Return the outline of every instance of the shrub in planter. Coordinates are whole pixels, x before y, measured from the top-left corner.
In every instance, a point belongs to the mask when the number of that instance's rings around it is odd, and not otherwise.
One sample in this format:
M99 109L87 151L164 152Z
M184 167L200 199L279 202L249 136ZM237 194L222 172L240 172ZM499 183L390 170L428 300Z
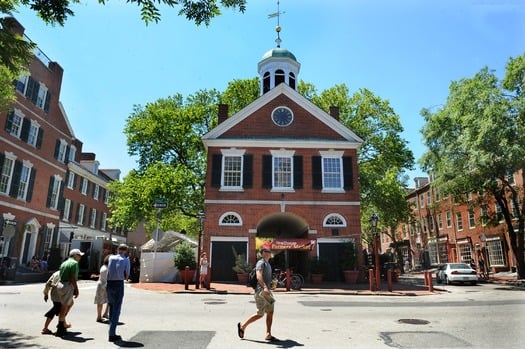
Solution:
M188 266L190 270L195 270L197 265L195 251L191 244L187 242L184 242L176 246L175 250L174 263L177 269L181 272Z

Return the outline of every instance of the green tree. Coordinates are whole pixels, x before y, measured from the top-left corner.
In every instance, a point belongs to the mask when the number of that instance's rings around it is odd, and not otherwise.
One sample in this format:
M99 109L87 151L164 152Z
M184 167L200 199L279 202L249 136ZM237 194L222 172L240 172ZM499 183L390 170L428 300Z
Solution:
M138 169L129 173L121 183L113 182L110 188L112 193L109 203L112 215L109 220L112 225L133 228L141 221L146 221L148 230L155 227L157 217L152 205L156 198L162 197L168 199L168 208L162 210L163 216L161 227L179 230L196 231L196 216L203 206L206 156L200 137L216 125L217 105L220 96L216 90L202 90L184 100L181 94L151 102L145 106L135 106L132 114L128 117L124 131L127 137L128 151L130 155L138 157Z
M396 237L394 233L401 222L405 221L410 212L409 205L406 201L408 176L404 172L414 167L414 158L412 152L407 146L407 141L401 138L402 127L399 117L395 112L388 101L382 99L366 89L361 89L351 95L347 86L343 84L334 86L318 95L311 84L299 85L300 92L307 93L310 100L324 110L328 110L330 106L338 106L340 110L340 121L364 140L359 152L358 156L359 174L359 185L361 205L361 225L365 227L370 225L369 220L372 213L376 213L380 218L378 229L392 238L396 247ZM365 241L370 241L372 232L365 229Z
M421 132L428 150L420 160L423 168L435 176L434 186L458 198L464 197L468 193L480 193L477 205L485 205L495 201L501 209L512 252L517 263L519 278L525 278L524 239L524 201L523 187L519 187L508 179L515 173L521 174L521 183L524 183L525 147L525 101L524 97L525 55L509 59L504 80L500 82L493 72L486 67L471 78L465 78L451 83L446 104L433 113L428 109L421 110L426 123ZM493 223L497 225L499 220L493 214Z
M0 0L0 68L3 72L6 68L10 75L18 77L29 65L33 57L32 50L37 46L33 43L26 41L23 37L12 32L12 14L20 6L25 6L35 11L40 18L47 24L64 26L69 16L75 16L71 6L80 2L80 0ZM204 24L209 25L212 19L221 14L221 7L235 9L242 13L246 10L246 0L126 0L127 3L136 5L140 8L141 18L147 25L152 22L158 23L161 19L160 5L179 9L178 14L198 25ZM7 107L14 97L14 89L2 89L0 91L0 109ZM97 0L103 5L110 0Z

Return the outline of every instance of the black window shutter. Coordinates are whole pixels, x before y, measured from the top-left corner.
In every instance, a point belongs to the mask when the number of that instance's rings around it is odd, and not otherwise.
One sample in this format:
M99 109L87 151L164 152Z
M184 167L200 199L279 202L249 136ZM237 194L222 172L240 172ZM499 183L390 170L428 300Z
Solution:
M92 187L92 183L88 180L87 182L86 193L87 196L90 196L90 188Z
M5 154L2 152L0 152L0 169L4 168L3 167L3 166L5 159Z
M312 158L312 188L315 189L322 189L322 179L321 156L315 156L313 157Z
M39 128L37 136L36 145L35 145L37 149L41 149L43 136L44 130L41 128Z
M12 127L12 123L14 115L14 111L12 110L10 110L7 116L6 121L5 128L4 128L8 133L11 132Z
M50 178L48 191L46 203L46 207L50 208L52 193L54 182L54 176L51 176Z
M59 151L60 149L60 145L61 143L59 139L57 139L55 145L54 158L58 160Z
M60 184L60 190L58 200L58 204L57 209L61 211L63 211L65 201L64 196L64 181L61 181Z
M74 202L72 201L70 201L70 208L68 214L69 215L65 218L69 221L71 219L73 208L74 210Z
M253 184L253 155L244 155L243 172L243 188L252 188Z
M22 122L22 126L20 134L20 139L25 142L27 143L28 139L31 122L29 119L25 118L24 118Z
M17 198L20 182L23 164L20 160L15 160L15 162L13 172L11 185L9 195L10 197Z
M343 173L344 189L346 190L353 189L353 184L354 180L353 175L353 170L352 157L347 156L349 157L343 157Z
M36 169L32 167L28 186L26 198L26 202L31 202L34 186L36 175Z
M294 156L293 159L293 168L294 174L293 172L294 178L294 189L302 189L303 187L303 157L301 156Z
M262 162L262 187L265 188L272 188L272 155L263 155Z
M27 85L26 92L25 96L30 99L31 99L32 95L33 95L34 85L34 80L30 75L27 80Z
M222 155L220 154L214 154L212 157L212 171L211 186L216 188L220 188L221 184L222 160Z
M75 213L75 219L74 223L77 224L79 219L79 213L81 204L79 202L77 205L76 215Z
M67 164L69 162L69 158L70 146L67 146L66 148L65 159L64 163Z
M44 106L44 110L47 114L49 111L49 110L51 94L48 89L46 96Z
M88 209L86 205L84 208L84 212L83 216L82 225L86 226L85 225L87 219L87 215L89 214L87 214L89 210Z
M73 174L74 176L73 185L73 189L76 189L77 185L77 184L79 181L79 176L75 174Z

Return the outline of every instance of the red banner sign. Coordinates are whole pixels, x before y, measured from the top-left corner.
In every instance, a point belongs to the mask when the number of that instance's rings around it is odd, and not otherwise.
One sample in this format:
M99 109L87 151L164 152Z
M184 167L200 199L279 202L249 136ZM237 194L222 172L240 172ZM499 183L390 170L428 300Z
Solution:
M291 239L283 238L277 238L272 240L272 250L303 250L308 251L312 250L315 246L317 240L303 239L297 239L289 238Z

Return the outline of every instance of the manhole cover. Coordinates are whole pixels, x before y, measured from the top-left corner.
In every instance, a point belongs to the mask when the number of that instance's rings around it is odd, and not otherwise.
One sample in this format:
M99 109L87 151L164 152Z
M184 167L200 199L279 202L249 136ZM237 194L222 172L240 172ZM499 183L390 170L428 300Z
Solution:
M428 324L431 322L426 320L420 319L399 319L398 322L401 323L411 324L418 325L423 325Z

